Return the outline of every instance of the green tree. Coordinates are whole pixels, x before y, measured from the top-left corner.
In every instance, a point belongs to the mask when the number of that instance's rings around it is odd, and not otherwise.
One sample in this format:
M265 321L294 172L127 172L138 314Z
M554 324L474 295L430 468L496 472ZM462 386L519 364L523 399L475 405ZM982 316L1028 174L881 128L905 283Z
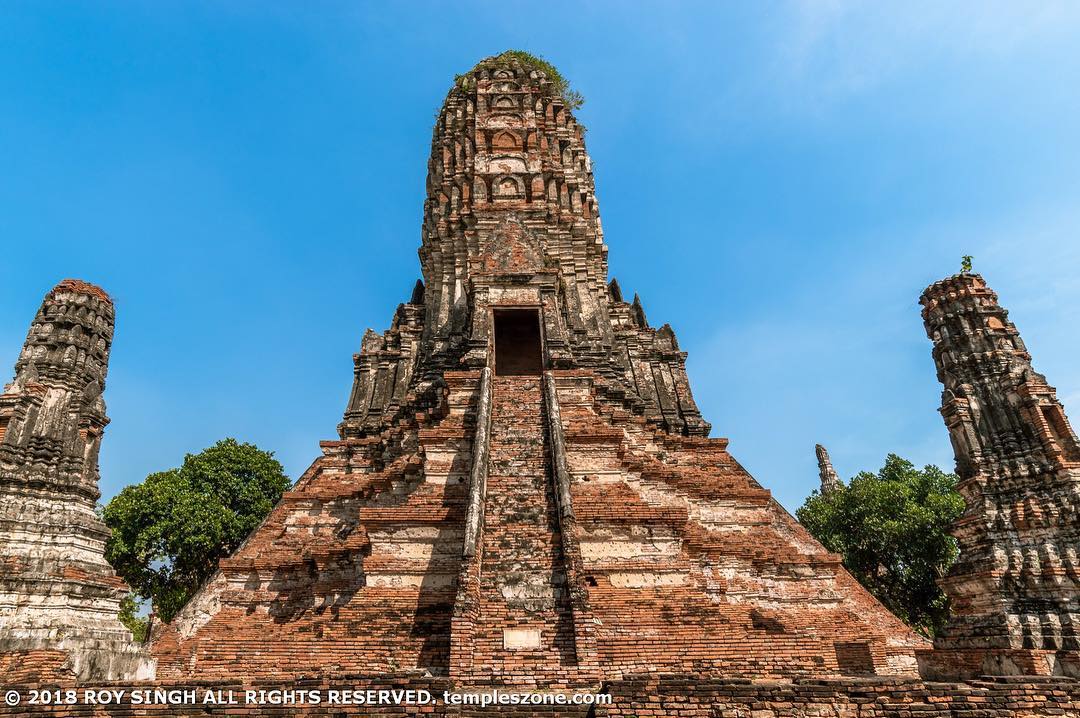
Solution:
M149 475L143 483L125 488L104 507L101 517L112 532L106 546L106 557L139 597L152 600L157 617L168 622L215 570L219 559L232 553L266 516L291 483L272 453L260 450L256 446L227 438L198 454L186 456L181 467Z
M870 592L896 615L922 634L932 636L948 619L948 600L936 582L959 556L955 539L948 534L948 528L964 511L964 501L955 488L957 477L929 464L919 471L908 461L890 453L879 473L861 472L846 485L822 495L816 490L796 513L799 520L827 549L842 556L844 565Z
M123 625L131 631L135 641L140 643L145 642L149 626L149 619L139 616L138 613L140 606L133 596L129 594L122 601L120 606L119 619Z

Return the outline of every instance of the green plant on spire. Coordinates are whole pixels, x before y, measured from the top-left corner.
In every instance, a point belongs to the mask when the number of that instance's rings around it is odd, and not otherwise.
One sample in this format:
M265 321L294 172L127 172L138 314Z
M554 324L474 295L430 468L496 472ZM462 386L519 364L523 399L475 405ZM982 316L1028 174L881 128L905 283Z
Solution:
M973 255L963 255L962 258L961 269L962 273L966 274L971 272L972 268Z
M543 73L552 86L556 94L560 96L569 109L577 111L584 103L584 98L581 93L571 88L569 82L551 63L536 55L520 50L507 50L492 58L485 59L481 64L489 60L514 60L529 68ZM467 88L471 72L456 78L459 85Z

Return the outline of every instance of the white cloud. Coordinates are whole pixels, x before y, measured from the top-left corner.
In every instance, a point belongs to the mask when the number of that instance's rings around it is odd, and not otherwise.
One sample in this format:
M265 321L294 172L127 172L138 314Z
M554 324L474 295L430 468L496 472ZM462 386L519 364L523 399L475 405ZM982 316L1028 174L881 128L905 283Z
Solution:
M934 2L923 0L912 2L856 2L852 0L792 1L785 9L776 39L777 74L788 82L816 92L818 99L855 93L875 87L912 66L942 56L964 61L1008 56L1061 41L1073 42L1080 25L1080 2Z

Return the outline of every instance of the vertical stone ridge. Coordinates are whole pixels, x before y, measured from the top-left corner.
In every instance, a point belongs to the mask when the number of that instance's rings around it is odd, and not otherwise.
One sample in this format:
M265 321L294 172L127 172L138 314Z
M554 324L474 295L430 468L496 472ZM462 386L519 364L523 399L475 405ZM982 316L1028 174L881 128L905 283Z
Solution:
M815 450L819 469L820 487L820 491L822 495L827 494L840 488L843 484L833 467L827 450L822 444L815 444Z
M548 431L547 436L552 465L552 475L558 507L559 531L561 539L570 609L574 628L574 642L579 672L582 677L597 677L596 644L593 626L593 617L589 607L588 590L585 584L579 540L579 531L573 507L571 489L572 479L568 468L567 453L556 382L551 371L543 374L543 387Z
M979 274L962 273L930 285L920 299L927 334L933 343L933 358L943 387L941 413L950 435L966 511L953 527L961 555L941 584L951 600L952 616L948 626L935 640L937 665L925 669L932 676L1055 672L1080 675L1080 557L1080 446L1054 390L1031 365L1031 357L1009 315Z
M449 672L452 677L467 675L472 668L472 646L476 622L479 617L479 597L484 521L484 506L487 494L487 479L489 468L492 391L492 371L486 366L482 371L476 414L476 424L472 448L472 463L470 472L461 565L458 576L457 591L451 623Z
M0 652L59 651L65 655L64 669L83 679L143 678L152 670L117 617L120 602L128 590L103 557L108 531L95 513L99 479L98 456L107 418L103 396L114 326L114 308L110 298L100 287L72 278L58 283L46 296L33 321L15 367L15 377L0 396L0 567Z

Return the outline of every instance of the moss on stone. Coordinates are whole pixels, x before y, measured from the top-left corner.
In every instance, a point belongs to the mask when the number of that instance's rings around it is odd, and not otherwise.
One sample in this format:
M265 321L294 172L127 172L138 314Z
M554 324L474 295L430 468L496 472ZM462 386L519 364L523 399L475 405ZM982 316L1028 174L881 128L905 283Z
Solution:
M456 76L458 83L465 87L470 75L482 65L489 62L506 61L516 61L528 68L542 73L551 84L554 91L571 110L578 110L584 103L584 97L577 91L571 88L569 82L558 70L553 64L538 56L522 50L508 50L497 55L483 60L475 66L468 74Z

